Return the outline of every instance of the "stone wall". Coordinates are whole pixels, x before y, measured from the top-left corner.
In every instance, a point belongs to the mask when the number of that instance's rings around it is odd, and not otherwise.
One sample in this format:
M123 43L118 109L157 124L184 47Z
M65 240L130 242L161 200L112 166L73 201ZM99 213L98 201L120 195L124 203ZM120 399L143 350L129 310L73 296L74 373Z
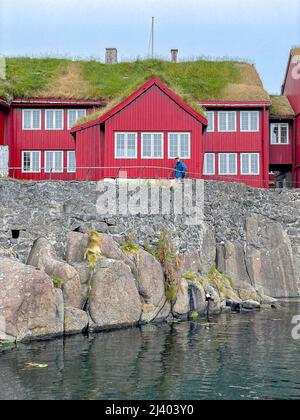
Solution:
M71 231L86 232L92 228L113 235L119 243L129 230L135 233L136 239L141 245L157 243L162 228L167 230L182 253L196 249L207 249L211 259L215 238L217 243L219 267L229 270L229 266L236 266L234 276L238 270L250 276L250 282L260 284L261 276L267 269L269 259L271 265L277 261L276 272L279 280L294 277L299 282L300 275L300 192L285 190L263 190L255 189L239 184L214 182L205 182L205 219L208 229L185 225L182 216L158 215L154 216L106 217L97 214L96 205L99 194L98 184L94 182L21 182L3 179L0 183L0 221L0 248L9 249L19 257L22 262L26 261L34 241L41 237L47 238L54 246L59 258L65 255L65 246L67 234ZM255 258L263 258L263 263L258 269ZM251 229L256 229L256 238L250 237ZM259 275L255 272L254 268L261 271Z

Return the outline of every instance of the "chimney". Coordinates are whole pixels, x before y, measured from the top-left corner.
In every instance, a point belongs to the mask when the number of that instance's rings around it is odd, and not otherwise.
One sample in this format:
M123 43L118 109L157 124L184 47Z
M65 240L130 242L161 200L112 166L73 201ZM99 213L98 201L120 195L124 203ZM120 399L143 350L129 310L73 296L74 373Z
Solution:
M171 49L171 62L173 63L177 63L178 61L178 49Z
M107 48L106 51L105 60L105 64L117 64L118 62L118 53L116 48Z

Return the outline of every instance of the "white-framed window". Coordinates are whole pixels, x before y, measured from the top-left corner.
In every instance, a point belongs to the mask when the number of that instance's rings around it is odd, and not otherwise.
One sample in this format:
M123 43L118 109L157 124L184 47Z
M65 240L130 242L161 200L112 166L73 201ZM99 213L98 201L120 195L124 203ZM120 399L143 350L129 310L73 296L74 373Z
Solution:
M190 143L191 137L190 133L169 133L168 136L168 155L169 159L176 159L174 158L179 157L182 159L190 159Z
M204 167L203 174L206 175L215 175L215 153L205 153L204 156Z
M162 133L142 133L142 159L163 159L164 155L164 134Z
M240 114L240 126L241 132L258 132L259 130L259 112L257 111L242 111Z
M236 112L234 111L219 111L218 114L218 131L221 132L236 132L237 130L236 117Z
M35 109L23 109L22 112L22 129L25 130L41 130L41 110Z
M40 173L41 171L41 151L22 151L22 172L25 173Z
M208 121L207 132L214 132L215 130L215 122L214 124L215 112L213 111L206 111L206 117Z
M45 129L48 130L63 130L64 128L64 110L60 109L56 110L57 109L53 109L48 110L45 110Z
M137 157L137 133L130 132L119 132L115 133L115 158L118 159L136 159Z
M64 156L64 152L62 151L46 151L45 154L45 172L48 173L63 173Z
M260 173L260 154L258 153L241 153L240 157L241 161L241 174L244 175L259 175Z
M237 175L237 154L235 153L220 153L219 156L219 162L218 160L219 166L219 175Z
M271 124L271 144L274 145L283 145L281 144L288 145L289 143L289 124L287 123L277 123L275 124Z
M84 109L76 109L72 110L68 110L68 128L69 130L74 126L75 122L81 118L86 116L86 110Z
M76 173L76 155L75 151L68 151L67 154L67 172L70 173Z

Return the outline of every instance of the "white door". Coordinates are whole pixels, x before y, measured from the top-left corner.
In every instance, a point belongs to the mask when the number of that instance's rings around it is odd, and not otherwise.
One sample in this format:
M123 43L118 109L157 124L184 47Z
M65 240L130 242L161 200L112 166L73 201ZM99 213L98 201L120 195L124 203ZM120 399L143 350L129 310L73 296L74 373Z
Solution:
M9 150L8 146L0 146L0 177L7 177L9 172L8 170L9 154Z

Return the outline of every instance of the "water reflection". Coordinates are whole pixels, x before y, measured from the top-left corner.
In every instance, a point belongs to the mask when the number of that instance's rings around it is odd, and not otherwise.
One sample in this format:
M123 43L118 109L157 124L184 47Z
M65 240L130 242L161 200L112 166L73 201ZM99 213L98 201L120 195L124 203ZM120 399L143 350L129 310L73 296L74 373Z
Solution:
M300 399L300 385L299 358L300 342L291 339L291 317L300 311L300 305L295 303L291 305L286 304L285 309L251 314L230 314L213 319L210 324L203 320L195 322L171 325L147 326L141 329L132 329L101 334L91 337L77 336L66 339L20 346L16 349L2 353L0 357L0 399L7 399L207 399L260 399L293 398ZM48 365L48 369L24 369L28 362Z

